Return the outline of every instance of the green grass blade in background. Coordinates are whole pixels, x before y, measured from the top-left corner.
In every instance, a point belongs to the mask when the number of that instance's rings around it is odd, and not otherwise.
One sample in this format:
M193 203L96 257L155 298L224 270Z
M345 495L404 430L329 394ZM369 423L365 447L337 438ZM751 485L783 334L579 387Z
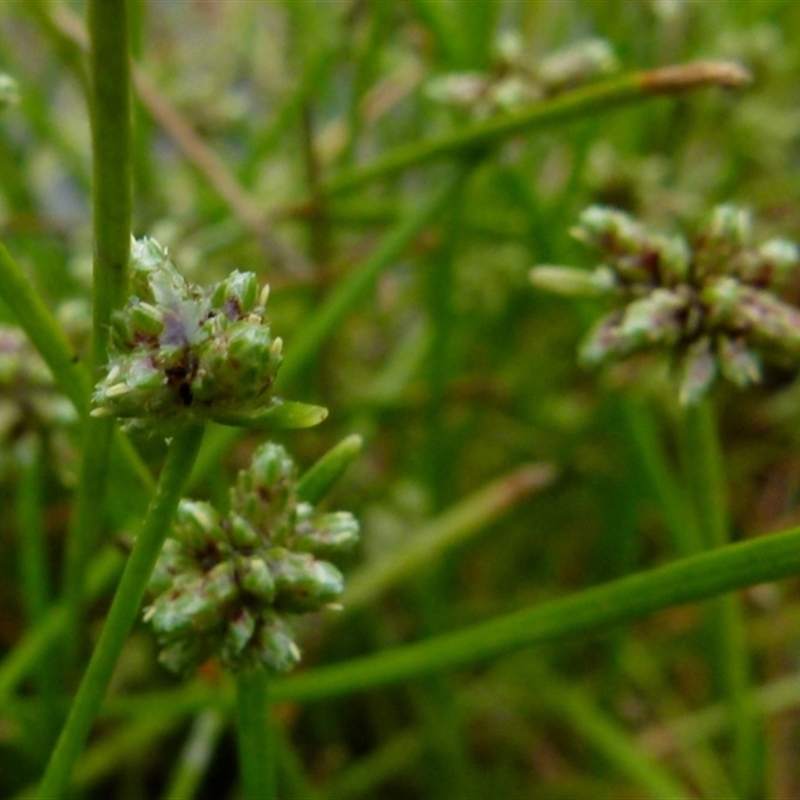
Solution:
M791 576L800 571L800 529L794 529L681 560L669 565L645 571L529 609L525 609L427 642L423 641L340 665L327 667L275 684L274 698L320 698L408 680L437 672L484 661L514 649L609 628L675 605L710 598L731 590Z
M405 545L372 564L363 567L352 575L342 601L346 612L367 606L387 590L412 580L437 564L446 553L462 544L526 497L548 486L556 477L556 470L548 465L529 465L497 480L450 508L415 532Z

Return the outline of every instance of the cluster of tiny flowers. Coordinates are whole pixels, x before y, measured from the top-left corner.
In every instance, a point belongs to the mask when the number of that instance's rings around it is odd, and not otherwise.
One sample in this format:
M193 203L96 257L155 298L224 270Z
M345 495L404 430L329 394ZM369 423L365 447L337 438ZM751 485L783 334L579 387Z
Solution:
M132 295L124 309L114 314L109 347L109 369L104 379L98 383L93 398L95 416L111 415L132 420L163 420L178 415L195 419L227 421L234 416L245 418L268 407L273 400L272 386L281 361L282 339L273 337L264 316L269 287L260 292L254 273L236 271L206 291L187 282L168 258L167 251L150 238L134 241L131 255Z
M694 403L703 396L719 375L741 387L761 381L763 359L789 365L800 363L800 310L777 295L799 276L800 254L795 244L779 238L757 245L752 242L751 219L748 211L731 205L717 206L707 227L696 236L691 248L683 237L654 235L629 216L617 210L597 206L586 209L573 233L577 238L600 251L604 262L592 272L562 267L537 266L530 275L535 285L566 294L611 295L618 306L592 328L581 348L581 358L588 366L598 366L650 349L664 349L675 355L679 374L681 403Z
M318 513L312 505L298 500L296 467L283 447L269 442L257 450L250 468L241 471L231 492L231 512L222 516L208 503L182 500L170 536L166 541L150 581L150 591L155 599L145 610L145 618L153 627L163 648L159 660L172 671L183 672L214 656L233 671L261 666L280 673L293 668L301 658L289 622L293 616L334 606L344 589L342 573L327 559L350 550L358 542L359 524L349 512Z
M612 49L605 40L594 38L583 40L549 55L537 63L532 62L524 55L522 42L515 33L507 33L499 39L490 73L453 73L435 78L427 84L426 91L431 99L469 112L476 118L486 117L498 112L509 111L574 87L594 78L613 72L618 65Z

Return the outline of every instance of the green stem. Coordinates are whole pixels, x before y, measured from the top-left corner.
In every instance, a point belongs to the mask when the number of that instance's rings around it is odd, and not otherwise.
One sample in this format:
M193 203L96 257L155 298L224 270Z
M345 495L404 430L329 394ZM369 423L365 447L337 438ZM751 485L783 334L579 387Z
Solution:
M663 439L652 411L642 403L630 398L620 397L620 405L638 470L644 477L652 496L659 508L662 522L672 539L673 550L679 556L691 556L705 550L703 539L688 496L664 450ZM726 768L718 754L707 745L698 748L687 756L687 764L701 793L711 797L722 796L735 797ZM664 683L653 688L652 696L669 697L671 692ZM637 667L641 665L643 659L636 659ZM633 660L629 656L628 665Z
M67 633L68 609L64 602L57 605L53 605L36 626L28 629L12 650L0 663L0 712L5 709L16 689L23 681L47 655L49 648L63 638ZM104 591L112 586L122 570L122 555L116 549L107 549L96 558L87 574L87 578L84 588L84 600L90 601L98 598Z
M537 672L536 678L539 694L545 705L561 716L599 752L622 773L642 787L656 800L663 798L678 800L691 797L687 790L642 749L618 723L598 708L592 698L579 689L566 682L560 680L550 673Z
M44 514L44 466L43 443L37 434L30 434L18 447L21 468L17 500L18 534L18 544L20 559L20 574L28 627L35 627L46 617L50 595L50 587ZM57 729L56 694L56 663L48 657L37 664L36 682L43 708L43 724L42 738L47 742Z
M639 402L621 397L621 405L634 454L639 462L639 466L651 489L653 496L659 507L662 520L668 532L672 537L674 549L679 556L689 556L705 550L700 530L687 502L686 492L678 480L666 457L652 414Z
M800 527L785 532L731 545L630 576L559 599L428 640L396 648L392 651L352 660L343 664L322 668L276 683L271 690L272 700L317 699L415 679L421 676L489 660L499 655L525 647L601 630L638 619L664 608L710 598L731 590L788 577L800 573Z
M492 145L529 129L535 129L590 116L665 93L681 92L713 84L738 86L748 82L748 76L739 68L723 62L699 62L632 74L573 90L558 97L531 105L521 111L466 125L447 135L398 147L366 165L335 174L323 184L323 190L329 196L345 192L369 182L440 158L456 156Z
M127 0L90 0L88 7L89 59L91 84L90 105L92 137L92 195L94 248L93 263L93 314L92 347L89 373L93 381L107 362L107 347L112 312L125 304L128 292L128 266L131 230L130 83L127 8ZM114 427L113 418L89 418L84 422L84 439L76 498L67 539L64 586L74 632L73 647L79 645L78 624L82 586L90 554L96 548L103 522L109 458Z
M128 291L128 264L130 249L132 190L131 163L131 122L127 0L90 0L88 7L88 26L90 41L89 57L92 91L91 114L93 169L93 186L92 197L94 246L93 285L93 366L96 370L107 362L106 353L111 313L126 302Z
M737 595L732 594L714 599L710 609L717 647L716 666L720 678L722 691L730 705L733 718L733 761L737 787L742 797L751 797L756 779L759 727L749 699L750 669L741 604ZM702 535L709 549L724 547L730 540L730 528L726 487L716 423L711 405L706 401L686 409L682 422L682 434L686 466Z
M684 465L690 493L694 503L703 538L703 547L707 549L724 546L730 541L726 484L716 422L712 407L707 400L685 409L681 419L681 431Z
M465 201L465 182L461 182L452 196L447 217L445 238L442 249L431 255L436 263L430 263L422 278L426 281L428 321L431 334L431 340L425 375L428 391L425 413L427 427L423 466L434 513L440 512L446 503L446 492L452 485L453 459L448 451L449 439L445 425L445 397L453 366L454 294L455 262Z
M202 437L203 427L188 425L175 433L152 501L124 571L100 637L40 786L39 797L64 797L72 770L80 754L101 704L127 636L139 610L148 582L198 451Z
M56 381L81 415L87 412L90 387L88 375L78 356L55 319L26 275L0 242L0 298L26 334L53 374Z
M268 676L263 668L241 672L237 677L237 712L239 759L243 787L242 796L243 800L274 800L277 796L275 784L273 744L270 733L268 689Z
M76 661L80 645L79 623L83 586L90 556L97 548L105 516L105 498L109 458L114 420L88 417L84 421L83 438L78 483L67 536L63 578L64 594L68 609L68 625L73 632L68 649L72 660Z
M30 626L38 624L46 614L50 592L47 571L48 562L45 538L43 481L44 477L42 443L36 434L31 434L17 447L21 464L17 502L18 524L18 543L20 558L20 575L27 618Z

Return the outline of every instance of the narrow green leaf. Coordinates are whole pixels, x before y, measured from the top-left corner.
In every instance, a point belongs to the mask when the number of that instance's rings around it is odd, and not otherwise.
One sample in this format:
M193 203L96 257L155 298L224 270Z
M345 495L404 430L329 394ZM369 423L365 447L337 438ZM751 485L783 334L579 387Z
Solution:
M509 614L457 631L340 664L318 669L274 683L272 699L310 700L361 691L374 687L418 679L423 676L487 661L507 652L572 636L601 631L613 626L639 619L664 608L705 599L736 589L796 575L800 570L800 528L721 548L636 574L562 598Z
M333 447L314 464L302 477L298 485L298 495L305 502L316 503L324 497L341 477L351 463L361 452L363 441L359 435L350 435Z

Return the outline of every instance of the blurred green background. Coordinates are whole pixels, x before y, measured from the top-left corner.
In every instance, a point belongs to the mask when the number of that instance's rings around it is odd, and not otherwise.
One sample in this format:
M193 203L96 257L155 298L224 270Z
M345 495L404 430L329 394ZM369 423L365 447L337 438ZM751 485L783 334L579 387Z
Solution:
M304 670L431 636L676 558L663 500L665 480L682 493L676 407L664 364L656 360L594 376L576 367L575 348L600 309L537 292L527 278L534 264L594 264L568 233L581 210L593 202L615 205L664 230L695 229L718 202L751 206L759 235L796 237L800 219L800 4L786 0L564 0L348 0L271 2L130 0L136 69L134 233L156 237L190 278L205 284L238 267L271 284L271 327L284 339L288 370L278 384L285 396L329 407L325 425L280 437L307 466L348 433L360 433L366 448L329 503L353 511L362 521L363 545L347 569L354 576L406 549L435 522L497 480L456 525L459 533L411 577L341 617L316 618L303 630ZM700 606L683 606L603 635L517 653L473 669L341 698L276 705L282 798L637 798L659 793L637 772L640 756L654 759L694 797L735 796L707 624ZM79 340L85 333L91 257L90 150L81 2L0 3L0 68L18 81L20 101L0 116L0 229L4 242ZM220 711L132 703L99 724L76 780L87 798L236 797L234 734ZM732 60L751 71L753 84L738 91L713 88L594 110L566 124L542 125L367 180L363 166L511 112L502 108L448 106L433 88L447 75L471 73L485 93L515 72L501 56L513 49L526 105L614 76L699 59ZM750 537L799 523L798 387L792 374L774 368L756 391L716 390L735 538ZM759 748L760 797L799 797L797 586L784 583L745 591L746 634L764 723ZM39 776L57 727L43 719L42 701L26 682L0 702L0 796L12 796ZM27 418L4 428L0 552L0 657L11 658L25 631L17 553L20 524L13 511L20 488L19 445ZM76 466L68 439L46 460L44 516L53 582L58 574ZM213 431L206 444L192 494L219 500L261 439ZM152 634L141 626L134 631L115 680L115 697L182 688L157 665ZM134 532L147 499L112 475L109 540ZM183 746L195 740L208 744L191 794L170 794ZM449 193L392 256L369 273L370 259L448 185ZM544 87L541 66L566 50L574 69L567 86ZM599 39L606 44L601 76L579 64ZM225 688L225 679L211 666L188 685ZM25 400L12 382L2 388L3 415ZM164 453L160 442L135 442L154 467ZM295 342L314 351L298 369L289 367ZM329 310L336 324L308 345Z

